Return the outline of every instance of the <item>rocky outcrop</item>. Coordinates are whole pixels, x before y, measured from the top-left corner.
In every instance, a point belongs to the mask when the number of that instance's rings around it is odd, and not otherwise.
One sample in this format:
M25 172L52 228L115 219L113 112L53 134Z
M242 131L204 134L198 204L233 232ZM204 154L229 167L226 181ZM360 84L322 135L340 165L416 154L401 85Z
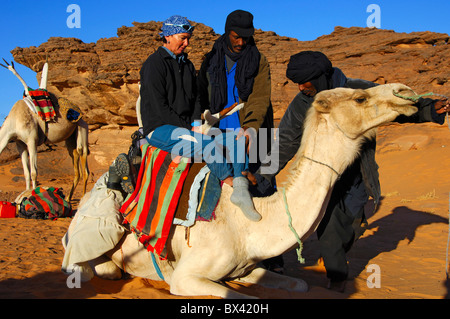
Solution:
M254 37L261 52L267 56L271 68L272 82L272 101L276 118L281 117L289 103L298 91L296 86L285 77L287 63L291 55L304 50L318 50L328 55L334 66L341 68L348 77L361 78L379 83L402 82L412 87L419 93L433 92L448 95L450 72L448 65L450 58L449 35L429 32L399 33L388 30L355 27L349 28L337 27L331 34L320 37L313 41L299 41L295 39L278 35L274 32L257 30ZM40 70L47 57L50 65L48 89L57 95L66 97L78 105L84 112L84 119L94 128L108 124L136 125L135 105L139 92L139 72L142 62L162 44L159 35L161 22L135 23L130 27L122 27L117 30L117 37L100 39L95 43L84 43L79 39L53 37L38 47L16 48L11 52L15 60L37 72L40 79ZM214 42L220 35L215 33L210 27L194 22L196 28L187 51L196 68L199 69L204 56L212 47Z

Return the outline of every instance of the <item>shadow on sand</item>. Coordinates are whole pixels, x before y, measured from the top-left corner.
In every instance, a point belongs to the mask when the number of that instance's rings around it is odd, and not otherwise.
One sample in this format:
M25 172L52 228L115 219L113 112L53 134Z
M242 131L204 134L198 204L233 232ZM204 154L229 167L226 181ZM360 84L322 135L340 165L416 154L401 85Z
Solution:
M369 224L368 231L375 230L373 234L367 236L357 240L347 255L350 262L349 267L349 275L350 279L355 278L365 271L366 267L372 259L382 253L389 252L395 250L400 242L404 240L413 241L415 237L417 229L421 226L437 223L448 224L448 219L428 212L413 210L405 206L400 206L393 209L392 213ZM291 251L284 255L286 275L304 279L310 286L312 296L304 296L307 298L315 297L322 298L347 298L357 291L353 280L348 280L344 294L326 290L327 280L325 273L319 273L303 267L312 266L320 256L319 245L316 234L314 234L304 242L303 256L306 260L306 265L299 265L295 251ZM449 298L450 294L450 280L444 283L447 288L447 295L443 297ZM376 214L376 210L373 214L366 217L368 218ZM301 295L295 297L301 297Z

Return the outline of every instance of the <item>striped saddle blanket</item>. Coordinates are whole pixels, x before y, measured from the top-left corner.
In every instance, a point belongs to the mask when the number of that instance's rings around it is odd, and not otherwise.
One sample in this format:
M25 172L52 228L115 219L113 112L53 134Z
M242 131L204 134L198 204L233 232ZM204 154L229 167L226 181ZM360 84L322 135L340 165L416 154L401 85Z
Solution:
M48 91L44 89L38 89L34 90L28 87L28 92L31 97L37 113L45 122L53 121L56 116L56 114L50 95Z
M183 187L184 182L189 171L190 165L187 158L183 158L178 162L172 161L171 154L145 143L142 147L142 160L134 192L127 197L120 210L124 218L124 223L129 224L131 230L148 251L157 253L161 258L165 258L165 244L168 238Z

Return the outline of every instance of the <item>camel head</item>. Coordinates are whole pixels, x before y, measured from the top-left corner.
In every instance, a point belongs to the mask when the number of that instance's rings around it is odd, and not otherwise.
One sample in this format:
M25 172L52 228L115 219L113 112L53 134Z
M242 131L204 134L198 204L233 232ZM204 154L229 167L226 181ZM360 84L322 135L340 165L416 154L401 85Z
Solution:
M393 121L397 116L402 115L409 116L417 112L417 108L412 105L416 102L406 98L416 96L415 91L400 83L389 84L381 85L364 90L360 89L340 88L320 92L316 95L313 106L318 113L329 117L332 122L349 138L354 139L363 136L370 138L374 137L376 127L383 124Z

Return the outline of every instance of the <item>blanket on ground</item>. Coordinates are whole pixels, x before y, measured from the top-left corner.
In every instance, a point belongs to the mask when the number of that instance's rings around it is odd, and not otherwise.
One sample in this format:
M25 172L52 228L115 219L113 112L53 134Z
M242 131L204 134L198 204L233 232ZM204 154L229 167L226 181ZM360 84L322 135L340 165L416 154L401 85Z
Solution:
M30 196L22 200L19 204L18 217L29 219L56 219L60 217L71 217L73 212L70 203L65 200L65 197L59 188L50 187L46 189L41 187L37 187L32 191Z

